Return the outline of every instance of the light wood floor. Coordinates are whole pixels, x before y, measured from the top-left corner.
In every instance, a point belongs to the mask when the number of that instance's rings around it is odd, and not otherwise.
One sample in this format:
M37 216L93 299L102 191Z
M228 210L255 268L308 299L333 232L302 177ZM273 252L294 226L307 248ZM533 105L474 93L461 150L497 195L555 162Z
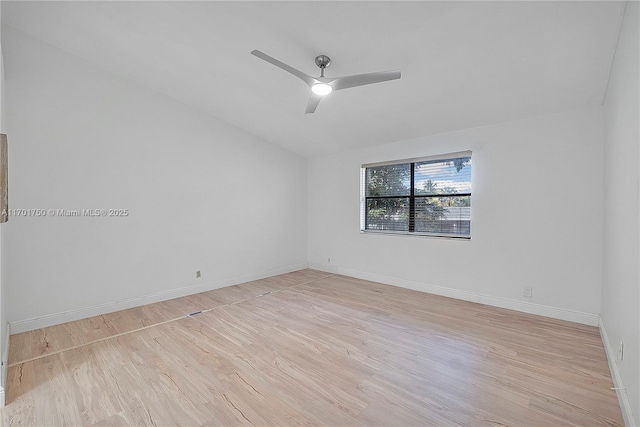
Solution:
M330 425L339 426L478 425L483 426L624 425L597 328L525 314L311 270L301 271L178 299L12 336L6 407L0 411L4 426L31 425Z

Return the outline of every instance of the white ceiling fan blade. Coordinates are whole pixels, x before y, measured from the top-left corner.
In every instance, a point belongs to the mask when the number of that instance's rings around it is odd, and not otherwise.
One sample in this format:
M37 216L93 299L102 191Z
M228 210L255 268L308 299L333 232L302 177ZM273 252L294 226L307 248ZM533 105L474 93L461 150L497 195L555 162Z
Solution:
M307 85L311 86L317 82L314 78L284 63L258 50L252 50L251 54L272 64L290 73L304 81Z
M402 76L400 70L394 70L392 71L386 71L355 75L335 78L330 84L334 91L354 87L398 79Z
M306 114L314 113L318 105L322 98L323 97L312 92L309 99L308 104L306 108L305 113Z

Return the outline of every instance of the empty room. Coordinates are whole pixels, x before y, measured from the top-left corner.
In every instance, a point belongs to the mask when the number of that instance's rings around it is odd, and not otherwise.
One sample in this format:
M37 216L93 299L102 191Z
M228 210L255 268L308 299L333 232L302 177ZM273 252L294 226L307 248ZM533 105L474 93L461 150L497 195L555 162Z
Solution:
M633 1L354 1L193 1L4 1L0 2L1 33L0 94L0 424L7 426L297 426L638 426L640 422L640 3Z

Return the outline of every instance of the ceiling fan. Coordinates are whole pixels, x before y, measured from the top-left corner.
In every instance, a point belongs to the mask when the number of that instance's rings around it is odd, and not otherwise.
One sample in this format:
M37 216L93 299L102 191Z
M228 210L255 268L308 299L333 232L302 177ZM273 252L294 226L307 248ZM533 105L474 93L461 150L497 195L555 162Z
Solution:
M306 108L305 113L314 113L323 96L327 95L333 91L359 86L387 81L401 78L401 70L386 71L331 78L324 77L325 69L330 65L331 59L325 55L320 55L315 58L316 65L320 68L321 72L319 77L312 77L258 50L253 50L251 54L272 64L290 73L304 81L311 89L311 95Z

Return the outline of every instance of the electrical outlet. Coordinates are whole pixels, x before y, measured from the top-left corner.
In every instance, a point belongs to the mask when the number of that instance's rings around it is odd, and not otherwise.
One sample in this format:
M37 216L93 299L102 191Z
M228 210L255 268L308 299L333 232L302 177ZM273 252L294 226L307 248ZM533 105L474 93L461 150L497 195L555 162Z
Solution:
M619 355L621 362L624 358L624 342L622 341L620 341L619 351Z
M201 271L199 270L197 271L196 272L196 278L200 278L201 276Z
M523 292L523 296L528 298L532 298L532 287L525 287Z

